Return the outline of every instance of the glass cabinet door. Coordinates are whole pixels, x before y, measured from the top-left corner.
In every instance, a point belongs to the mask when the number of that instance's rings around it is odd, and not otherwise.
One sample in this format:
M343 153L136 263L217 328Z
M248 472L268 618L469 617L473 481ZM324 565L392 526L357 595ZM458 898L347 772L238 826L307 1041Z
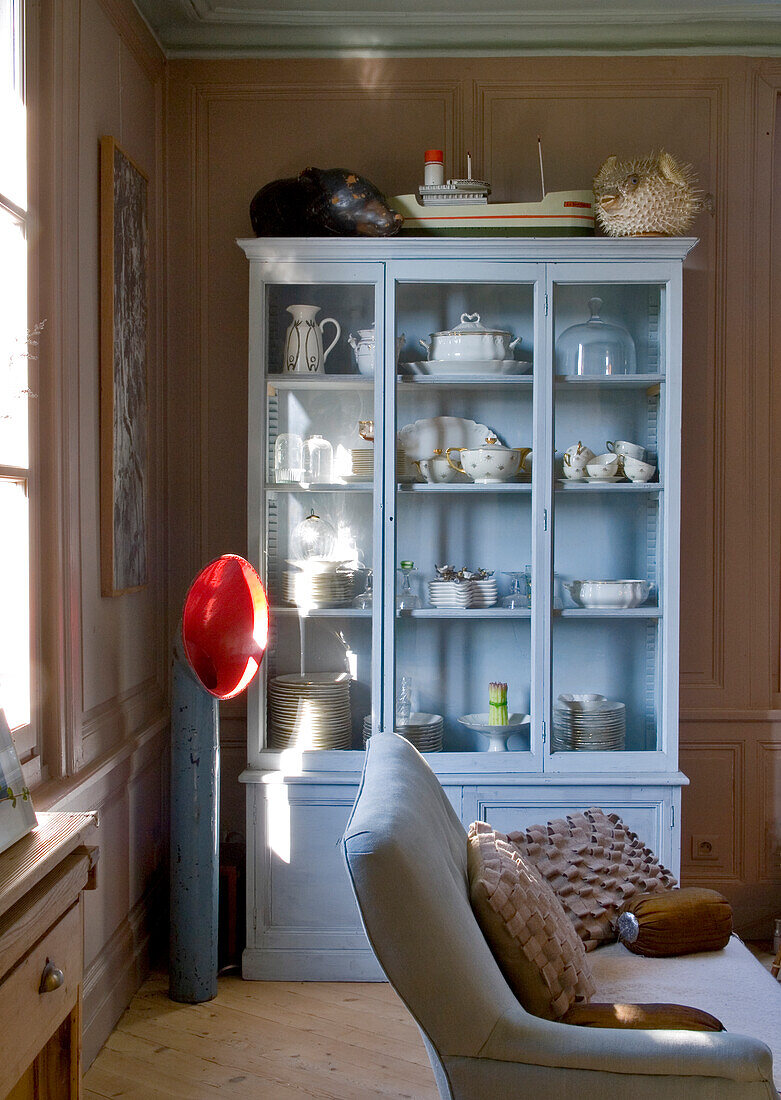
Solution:
M359 750L379 708L379 654L381 601L373 594L373 577L381 534L377 505L382 489L381 464L374 462L373 426L380 406L383 329L383 267L379 264L324 264L264 266L254 274L254 300L259 303L260 324L252 333L251 359L260 359L265 368L251 387L250 432L250 467L265 471L254 497L250 487L250 541L258 547L260 568L273 610L270 642L264 666L265 680L255 697L267 748L285 750Z
M667 752L666 732L677 720L677 646L666 644L666 625L674 639L677 634L677 586L667 578L677 575L677 534L680 415L679 390L668 391L668 363L680 359L680 333L671 326L669 270L654 272L652 264L627 272L626 265L591 265L587 276L558 264L549 287L549 337L553 367L552 681L547 767L587 771L611 766L609 753L636 754L639 766L647 766L649 753ZM668 571L661 569L666 546ZM674 515L675 532L667 530Z
M389 319L386 376L396 382L386 390L386 487L386 590L389 609L385 641L387 691L383 711L384 728L403 730L422 751L479 752L514 750L513 767L540 748L542 661L535 658L538 627L532 608L536 564L534 531L542 517L536 501L535 424L538 420L536 370L542 331L537 305L539 268L535 264L397 263L389 266L386 314Z

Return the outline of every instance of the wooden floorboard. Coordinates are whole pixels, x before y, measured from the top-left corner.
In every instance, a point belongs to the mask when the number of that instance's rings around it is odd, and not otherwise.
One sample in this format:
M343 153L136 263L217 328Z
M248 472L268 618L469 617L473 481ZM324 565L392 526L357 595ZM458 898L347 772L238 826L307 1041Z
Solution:
M84 1078L83 1100L173 1100L207 1100L214 1098L253 1100L436 1100L437 1093L428 1059L415 1024L392 989L386 983L336 983L246 982L234 977L220 978L217 998L199 1005L180 1005L167 999L167 979L158 975L143 985Z

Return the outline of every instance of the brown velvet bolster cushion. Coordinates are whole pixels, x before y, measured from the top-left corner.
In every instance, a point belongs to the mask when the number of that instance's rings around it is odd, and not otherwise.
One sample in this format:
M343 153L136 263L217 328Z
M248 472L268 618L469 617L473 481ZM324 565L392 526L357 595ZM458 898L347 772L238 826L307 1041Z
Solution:
M726 899L715 891L702 888L689 887L661 892L647 893L634 898L627 904L617 920L616 926L619 940L633 953L650 957L664 957L719 950L727 944L732 931L732 910Z
M706 1012L692 1007L665 1003L633 1004L605 1003L574 1004L563 1017L561 1022L581 1026L602 1028L683 1030L704 1031L725 1031L723 1025L717 1018Z

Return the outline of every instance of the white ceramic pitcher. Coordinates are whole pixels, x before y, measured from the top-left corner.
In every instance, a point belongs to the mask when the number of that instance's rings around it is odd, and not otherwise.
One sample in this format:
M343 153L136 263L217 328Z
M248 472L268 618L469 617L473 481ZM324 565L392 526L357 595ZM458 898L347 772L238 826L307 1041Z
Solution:
M341 327L334 318L326 318L318 323L315 319L321 308L311 305L297 304L286 308L293 318L286 334L284 356L284 373L321 373L328 356L341 336ZM323 348L322 333L325 325L330 323L336 328L336 336L324 352Z

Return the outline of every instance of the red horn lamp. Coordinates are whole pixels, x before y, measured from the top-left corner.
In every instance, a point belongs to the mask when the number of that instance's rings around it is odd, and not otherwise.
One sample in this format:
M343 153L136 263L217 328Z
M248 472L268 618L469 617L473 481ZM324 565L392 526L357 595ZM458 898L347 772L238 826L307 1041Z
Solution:
M219 804L219 700L233 698L246 688L258 671L268 640L269 608L262 582L253 567L238 555L223 555L203 568L191 584L184 602L180 638L174 648L171 727L172 737L171 773L170 998L187 1004L213 999L217 992Z

